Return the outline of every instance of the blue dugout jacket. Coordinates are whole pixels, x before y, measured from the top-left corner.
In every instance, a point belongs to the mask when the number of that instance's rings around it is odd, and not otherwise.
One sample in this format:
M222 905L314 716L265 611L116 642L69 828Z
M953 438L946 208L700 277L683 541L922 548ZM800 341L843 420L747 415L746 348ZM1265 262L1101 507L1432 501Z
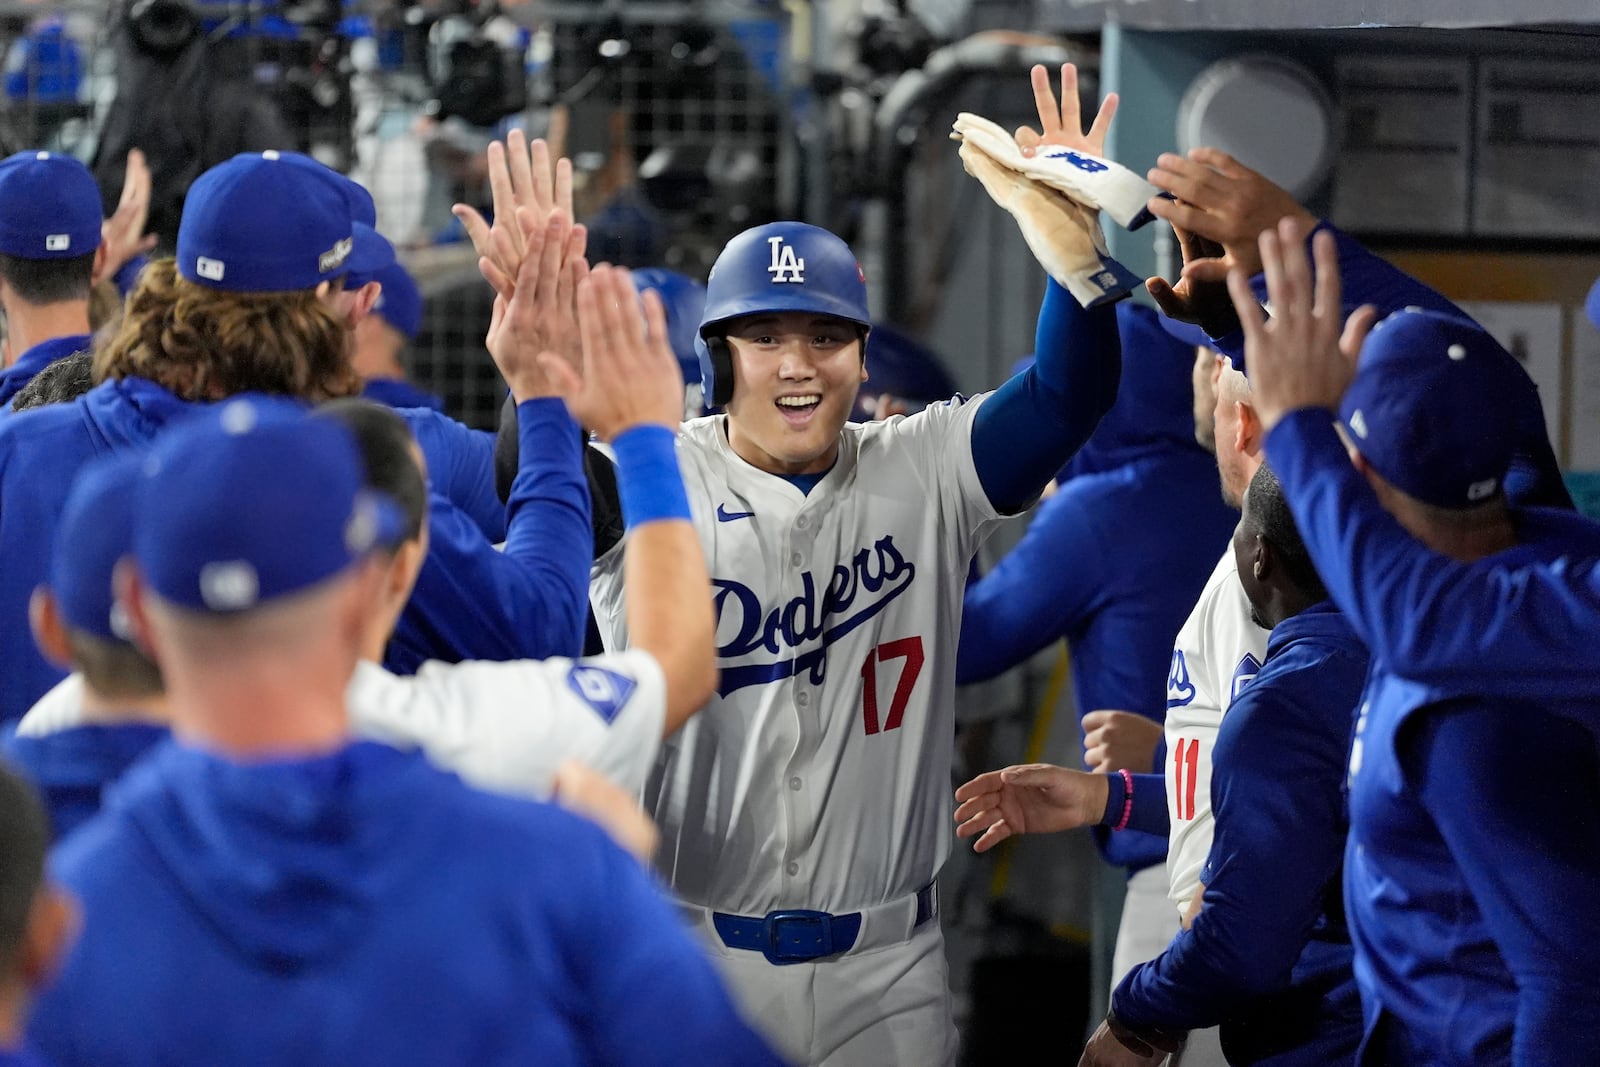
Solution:
M323 757L237 765L171 742L152 752L109 791L106 808L53 851L51 873L81 901L86 919L82 935L33 1011L28 1037L56 1067L78 1064L508 1064L771 1065L781 1061L741 1018L709 959L653 876L593 823L553 806L486 794L429 765L421 754L360 742Z
M1345 891L1367 1034L1363 1061L1456 1065L1600 1062L1600 999L1593 994L1600 957L1600 915L1588 904L1600 896L1600 691L1592 669L1595 652L1575 646L1583 637L1553 632L1576 621L1569 612L1594 603L1582 591L1600 554L1600 526L1569 511L1514 508L1519 544L1470 564L1441 559L1400 530L1347 459L1328 411L1306 409L1288 414L1268 437L1266 448L1320 574L1374 656L1350 761L1350 812ZM1547 635L1553 643L1542 654L1555 669L1549 679L1516 660L1518 650L1538 646ZM1569 610L1567 616L1530 612L1529 590Z

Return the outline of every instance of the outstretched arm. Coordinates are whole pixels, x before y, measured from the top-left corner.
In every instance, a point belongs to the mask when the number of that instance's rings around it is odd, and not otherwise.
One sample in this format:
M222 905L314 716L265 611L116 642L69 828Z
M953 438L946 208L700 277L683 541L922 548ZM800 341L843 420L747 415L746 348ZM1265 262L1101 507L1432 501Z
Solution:
M1034 363L997 389L976 413L972 445L977 474L992 505L1002 513L1013 513L1027 506L1087 439L1114 402L1120 379L1120 340L1113 304L1085 309L1052 279L1048 284L1036 331ZM1116 94L1107 95L1087 135L1081 132L1076 68L1069 63L1062 67L1062 94L1058 105L1045 68L1036 65L1030 75L1043 133L1023 128L1017 140L1026 147L1062 145L1103 155L1104 139L1117 105Z

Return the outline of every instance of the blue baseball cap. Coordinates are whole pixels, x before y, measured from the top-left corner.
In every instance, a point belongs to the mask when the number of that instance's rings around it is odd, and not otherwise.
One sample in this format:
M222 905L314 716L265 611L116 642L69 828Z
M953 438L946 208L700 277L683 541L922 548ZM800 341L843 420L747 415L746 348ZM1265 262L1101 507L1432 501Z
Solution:
M420 330L423 312L423 298L414 280L402 264L395 261L375 273L371 279L380 283L382 287L374 312L409 340L415 340Z
M276 292L309 289L343 275L371 275L394 260L394 248L373 229L375 210L370 193L351 179L307 156L291 152L271 150L237 155L198 176L185 196L177 240L177 266L185 279L217 289L238 292Z
M70 156L44 151L24 151L0 160L0 253L24 259L62 259L94 254L102 239L102 204L98 185L85 164Z
M143 452L130 450L99 460L83 468L72 483L55 536L46 581L63 618L71 627L103 639L128 642L127 621L115 602L112 576L117 563L132 552L134 504L145 458Z
M1409 308L1391 314L1375 327L1365 341L1355 377L1341 403L1339 415L1355 447L1377 473L1408 495L1441 508L1464 508L1500 495L1517 446L1517 426L1505 407L1508 399L1526 393L1530 385L1515 358L1481 327L1468 319L1435 311Z
M313 418L295 401L251 395L224 401L169 428L157 441L145 465L134 513L133 554L149 587L165 601L200 613L227 614L246 611L332 579L379 548L398 544L405 528L400 508L386 496L366 488L363 461L351 432L334 420Z

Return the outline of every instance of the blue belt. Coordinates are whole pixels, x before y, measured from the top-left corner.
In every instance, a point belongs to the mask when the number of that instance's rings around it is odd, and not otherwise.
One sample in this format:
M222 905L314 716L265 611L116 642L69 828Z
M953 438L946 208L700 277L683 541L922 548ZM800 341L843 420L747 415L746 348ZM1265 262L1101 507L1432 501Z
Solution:
M849 951L857 941L863 921L862 911L836 915L816 910L787 909L772 911L761 917L742 916L712 911L713 926L723 943L731 948L761 952L774 965L801 963ZM931 883L917 892L914 928L922 926L936 915L936 885Z

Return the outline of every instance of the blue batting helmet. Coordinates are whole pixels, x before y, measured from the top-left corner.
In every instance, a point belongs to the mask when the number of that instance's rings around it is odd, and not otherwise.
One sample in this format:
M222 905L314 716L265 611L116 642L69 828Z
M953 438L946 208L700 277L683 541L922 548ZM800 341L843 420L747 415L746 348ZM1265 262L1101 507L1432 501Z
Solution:
M731 399L733 380L731 355L717 326L732 319L759 313L799 311L829 315L854 322L865 331L870 329L865 277L854 254L843 240L825 229L798 222L777 222L746 230L729 241L711 268L697 346L706 403L721 407Z

